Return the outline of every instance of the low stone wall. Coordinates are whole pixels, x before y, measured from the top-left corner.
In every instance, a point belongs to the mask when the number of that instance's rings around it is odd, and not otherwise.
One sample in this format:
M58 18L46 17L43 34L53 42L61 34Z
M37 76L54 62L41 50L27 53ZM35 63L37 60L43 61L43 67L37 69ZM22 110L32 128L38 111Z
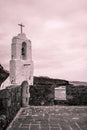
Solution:
M50 84L45 85L47 84L43 85L45 84L38 84L36 85L30 86L30 97L29 104L32 105L37 105L35 106L42 105L54 105L54 85Z
M9 86L9 87L5 89L0 91L0 130L5 128L11 121L13 119L20 108L21 106L21 86Z
M76 86L75 86L71 84L72 85L67 85L66 88L66 95L68 96L66 96L68 103L68 104L73 105L87 105L87 86L80 85Z

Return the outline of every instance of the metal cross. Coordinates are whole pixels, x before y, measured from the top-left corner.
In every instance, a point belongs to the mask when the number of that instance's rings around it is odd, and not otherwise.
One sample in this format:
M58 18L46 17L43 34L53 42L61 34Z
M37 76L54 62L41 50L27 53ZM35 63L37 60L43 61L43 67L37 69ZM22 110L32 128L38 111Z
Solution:
M17 24L20 26L21 32L22 34L22 28L25 27L23 24Z

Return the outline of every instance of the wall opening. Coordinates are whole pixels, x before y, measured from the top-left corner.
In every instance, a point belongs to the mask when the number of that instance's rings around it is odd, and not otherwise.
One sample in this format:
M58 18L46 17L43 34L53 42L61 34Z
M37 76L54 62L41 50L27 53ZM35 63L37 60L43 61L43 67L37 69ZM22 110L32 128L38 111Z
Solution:
M27 46L26 42L23 42L22 45L21 53L23 61L24 60L26 60L27 56Z
M59 86L61 87L56 87L55 90L55 100L66 100L66 86Z

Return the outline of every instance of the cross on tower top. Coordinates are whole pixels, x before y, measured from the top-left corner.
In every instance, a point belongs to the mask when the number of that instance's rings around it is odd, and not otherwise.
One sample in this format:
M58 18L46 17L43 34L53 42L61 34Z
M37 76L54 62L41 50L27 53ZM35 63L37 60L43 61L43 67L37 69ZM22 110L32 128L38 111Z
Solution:
M22 28L25 27L23 24L17 24L20 26L21 32L22 34Z

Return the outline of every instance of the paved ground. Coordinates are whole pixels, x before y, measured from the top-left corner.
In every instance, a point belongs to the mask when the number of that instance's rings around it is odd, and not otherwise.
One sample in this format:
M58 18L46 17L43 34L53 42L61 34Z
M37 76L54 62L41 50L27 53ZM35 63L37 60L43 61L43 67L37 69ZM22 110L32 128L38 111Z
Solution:
M14 120L13 121L10 125L7 130L87 130L87 107L85 106L81 107L75 106L76 107L72 106L61 106L45 107L37 107L29 106L31 107L21 108L21 109L18 113Z

